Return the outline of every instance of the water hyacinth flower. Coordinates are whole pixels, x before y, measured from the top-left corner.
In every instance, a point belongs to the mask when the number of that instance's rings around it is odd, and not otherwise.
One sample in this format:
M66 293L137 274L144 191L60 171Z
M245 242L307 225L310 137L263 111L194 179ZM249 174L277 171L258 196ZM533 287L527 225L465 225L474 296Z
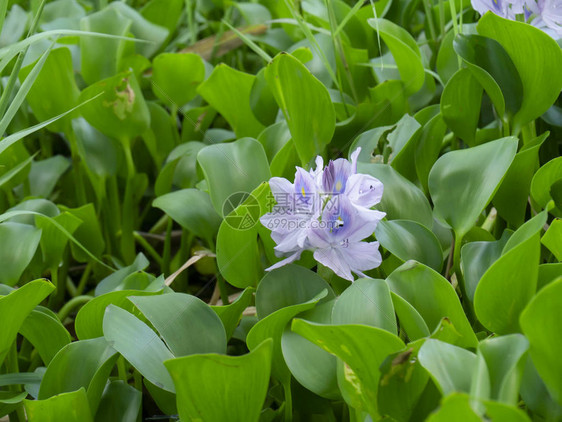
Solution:
M283 178L273 177L269 183L276 203L272 211L261 217L260 222L272 231L271 235L276 244L275 249L276 255L286 257L266 270L275 269L299 259L303 251L312 250L316 260L331 269L340 277L353 281L353 273L364 277L363 272L378 267L382 261L377 242L369 242L363 241L372 234L385 213L370 208L380 202L383 192L383 186L380 181L369 175L357 173L357 159L360 151L359 147L351 156L351 162L345 159L332 160L324 169L322 157L317 157L315 169L308 172L297 166L294 184Z
M562 0L471 0L472 8L482 15L489 11L504 18L512 20L516 20L520 17L526 22L542 30L556 40L562 38Z

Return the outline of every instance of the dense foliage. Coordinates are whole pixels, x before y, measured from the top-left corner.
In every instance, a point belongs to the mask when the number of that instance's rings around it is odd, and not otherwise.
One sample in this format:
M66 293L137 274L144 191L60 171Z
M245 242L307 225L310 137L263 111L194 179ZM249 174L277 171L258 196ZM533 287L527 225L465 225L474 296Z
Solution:
M217 421L473 421L562 421L562 99L562 53L559 45L561 1L453 0L324 0L233 2L217 0L91 0L0 1L0 38L0 325L0 416L13 421L121 422L148 420ZM296 197L311 215L305 218L297 212Z

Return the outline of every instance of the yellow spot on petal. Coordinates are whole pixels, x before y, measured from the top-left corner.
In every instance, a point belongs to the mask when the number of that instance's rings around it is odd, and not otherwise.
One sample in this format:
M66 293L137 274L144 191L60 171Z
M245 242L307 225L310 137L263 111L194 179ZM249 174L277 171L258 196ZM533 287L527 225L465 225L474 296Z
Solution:
M340 191L342 188L342 182L340 181L339 180L336 184L336 191Z
M301 192L304 199L306 196L304 187L301 187Z

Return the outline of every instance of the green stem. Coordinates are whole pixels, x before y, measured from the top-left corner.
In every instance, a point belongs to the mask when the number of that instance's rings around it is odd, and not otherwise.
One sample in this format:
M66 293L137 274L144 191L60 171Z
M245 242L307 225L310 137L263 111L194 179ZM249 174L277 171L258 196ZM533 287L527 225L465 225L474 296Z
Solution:
M219 286L219 288L221 299L223 305L228 305L229 303L229 297L228 295L226 283L224 279L220 273L217 273L217 282Z
M160 267L162 266L162 258L144 237L142 237L139 233L135 231L134 234L134 238L139 245L157 262Z
M287 382L283 383L284 394L285 398L285 422L289 422L293 420L292 403L292 396L290 384L290 380Z
M87 284L92 268L92 264L88 263L80 279L78 286L76 290L76 296L82 295Z
M128 376L125 364L125 360L124 360L123 356L119 356L118 360L117 361L118 374L119 378L120 379L126 383L128 383Z
M168 219L166 234L164 242L164 246L163 250L162 259L161 271L164 275L166 277L170 275L170 271L171 249L171 236L173 225L173 219Z
M18 373L19 371L18 355L17 346L17 341L14 341L11 345L5 360L5 364L7 373ZM23 406L20 405L17 409L12 412L9 417L11 422L25 422L26 420L25 414L23 410ZM9 388L10 391L17 392L21 392L22 390L20 385L11 385Z
M130 147L128 142L123 142L127 167L127 178L122 211L121 244L121 254L123 259L127 264L133 261L135 257L135 249L134 234L136 208L134 202L134 182L135 168Z
M58 319L62 322L69 316L71 312L77 308L82 306L92 300L93 296L84 295L75 297L70 300L62 307L58 313Z
M69 140L72 163L76 176L75 183L76 193L78 200L78 204L81 205L86 204L87 202L84 184L84 179L81 167L80 157L78 151L77 140L74 132L70 127L65 133L68 140Z
M427 18L430 32L430 38L434 43L436 39L436 32L434 24L433 19L432 9L430 4L430 0L423 0L423 4L426 18Z

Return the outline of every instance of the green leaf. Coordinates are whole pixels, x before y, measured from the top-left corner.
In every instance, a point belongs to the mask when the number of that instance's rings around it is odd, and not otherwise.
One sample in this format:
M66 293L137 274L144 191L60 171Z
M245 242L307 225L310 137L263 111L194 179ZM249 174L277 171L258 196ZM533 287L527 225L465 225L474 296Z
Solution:
M0 247L0 260L3 264L0 274L0 283L12 286L16 285L24 271L32 259L39 244L41 236L41 230L31 226L23 224L10 222L5 222L0 225L0 237L2 240Z
M204 420L215 421L226 420L236 422L258 421L259 417L268 389L272 348L271 340L267 340L247 355L239 356L227 356L211 354L201 355L195 355L169 360L165 363L174 381L177 392L177 400L179 415L182 420Z
M87 84L91 84L114 75L119 71L120 63L123 58L126 40L122 39L104 38L80 37L81 65L81 74ZM89 31L112 35L120 37L126 37L131 27L132 20L127 18L122 15L114 8L106 8L98 12L89 15L80 20L80 29L83 31Z
M421 190L415 185L401 175L389 165L383 164L375 164L358 162L358 172L372 175L383 183L384 187L383 197L377 209L386 212L387 219L392 220L398 219L411 220L419 223L423 225L427 228L431 228L433 224L432 210L427 199Z
M518 334L514 334L487 339L481 342L478 346L478 353L485 361L489 375L490 389L490 399L496 400L512 406L517 406L519 397L519 390L527 356L526 353L529 347L529 343L523 335Z
M260 255L259 245L257 241L258 235L261 228L258 218L266 212L267 202L271 195L268 183L264 183L259 186L249 195L242 193L230 196L225 202L225 210L227 214L218 231L216 252L217 258L217 265L221 273L230 284L240 288L245 288L251 286L256 286L263 274ZM229 214L228 209L234 209Z
M90 407L89 409L88 399L84 387L76 391L66 393L51 397L45 400L25 400L24 405L29 422L57 422L62 419L66 422L93 422Z
M39 308L39 310L33 310L28 316L20 327L19 331L35 348L39 354L45 365L48 365L57 353L71 341L70 334L62 324L59 319L49 313Z
M191 53L163 53L154 58L153 62L152 85L152 89L155 95L166 104L176 107L181 107L193 99L197 94L197 87L203 80L205 76L205 67L203 61L199 55Z
M514 158L517 150L517 139L513 137L507 137L468 149L449 152L437 160L429 175L429 190L435 206L434 211L436 217L442 222L453 228L458 238L462 238L471 228L484 208L491 200L500 183Z
M273 313L286 307L311 301L315 297L321 293L325 288L328 292L326 298L322 303L334 298L335 296L332 289L328 283L316 273L299 265L294 264L290 264L268 272L261 280L257 288L255 301L257 314L258 318L262 319Z
M405 91L407 95L413 94L421 89L424 83L425 77L425 73L421 58L421 54L418 46L415 40L407 30L388 20L384 19L369 19L368 24L377 31L390 50L398 68Z
M121 291L114 291L102 294L96 297L81 307L75 319L75 328L76 336L81 340L96 338L103 336L103 319L106 308L111 304L124 309L129 312L133 312L134 306L128 299L129 296L151 295L156 295L162 293L159 291L119 290Z
M381 221L378 225L375 232L376 238L384 248L403 261L415 260L429 266L437 271L440 271L443 263L443 252L440 244L435 235L426 227L414 221L406 220L393 220L389 221Z
M472 379L472 375L477 366L477 359L476 355L462 348L434 339L429 339L425 341L418 354L419 361L424 368L427 369L437 386L444 396L454 392L464 392L469 393L471 389Z
M435 162L438 158L441 150L445 134L447 127L440 112L428 121L423 127L417 145L415 156L415 161L416 173L425 193L428 191L428 179L430 171Z
M541 213L523 225L509 240L504 248L502 256L489 267L479 282L474 295L474 308L479 321L489 330L501 334L519 332L519 316L536 291L540 258L540 232L546 219L546 213Z
M238 325L245 309L250 305L253 296L254 288L246 288L239 296L236 300L228 305L222 306L211 306L211 309L218 315L222 322L225 329L227 342L231 338L235 329Z
M65 233L61 232L58 227L52 224L48 217L36 216L36 227L42 231L41 236L40 243L43 256L43 261L48 268L57 268L63 257L64 252L69 240ZM82 223L81 219L66 211L52 218L54 220L67 230L68 233L73 234Z
M530 189L531 197L541 209L545 209L547 204L552 198L552 188L555 183L562 179L562 157L558 157L549 161L538 169L532 180ZM562 210L558 208L551 209L551 213L559 217L562 217Z
M562 53L559 46L551 37L541 30L525 23L502 18L492 13L488 13L479 20L477 27L479 34L494 39L500 43L510 57L518 71L523 87L523 95L521 107L514 117L514 133L518 132L522 126L546 112L556 99L562 88L562 80L558 78L552 80L551 75L562 67Z
M462 338L459 342L460 346L476 347L477 340L464 312L456 292L449 282L438 273L424 265L413 261L408 261L393 272L387 279L390 289L404 299L416 309L425 321L430 331L436 330L442 318L448 318Z
M397 326L390 291L384 280L364 278L357 280L342 293L335 302L332 312L332 323L337 324L359 324L368 325L384 329L395 335L397 334Z
M109 305L106 309L103 324L104 338L147 379L158 387L170 392L175 392L173 381L163 364L164 360L175 358L159 337L149 326L130 313L114 305Z
M299 319L295 319L292 324L292 330L341 359L347 364L346 377L353 381L353 385L360 391L366 408L373 419L378 416L377 401L377 393L381 373L379 367L389 354L395 353L403 349L405 345L398 337L385 330L373 327L361 325L325 325L312 323Z
M71 53L69 49L63 47L52 50L46 60L32 87L28 93L26 99L38 120L43 121L50 119L75 107L78 103L79 90L75 82L72 61ZM68 130L71 116L70 115L55 122L48 127L51 131L58 132ZM29 76L35 63L23 68L20 72L20 81Z
M466 68L461 68L451 78L445 87L440 101L443 120L452 131L469 145L473 146L475 142L476 131L480 113L480 106L482 95L482 87L476 78L470 70Z
M139 309L158 332L172 353L177 357L199 353L226 353L226 341L225 330L220 319L210 307L198 298L187 294L175 292L156 296L133 296L128 299Z
M520 77L513 62L503 47L496 41L492 39L473 34L469 35L459 34L454 41L454 49L465 61L469 69L488 94L495 106L499 116L503 117L505 109L511 117L520 109L521 105L523 89Z
M95 339L74 342L67 345L56 355L47 368L41 382L38 399L42 400L50 398L59 394L71 392L82 388L86 389L90 409L95 412L98 406L108 378L118 357L116 352L104 338L100 337Z
M562 239L562 220L558 218L553 220L548 229L542 238L541 243L547 247L551 251L558 261L562 261L562 242L559 240Z
M532 179L538 164L538 155L541 146L550 133L547 132L527 143L516 155L492 201L500 216L516 227L520 226L525 220L525 213L527 206L530 188Z
M407 334L409 339L413 341L424 337L428 337L431 333L425 321L418 311L413 306L400 296L391 291L391 296L394 308L400 322L401 326Z
M136 422L141 409L142 397L142 393L134 387L127 384L120 380L116 380L108 383L105 389L97 412L95 416L95 422L119 421L122 422Z
M99 296L110 292L122 290L128 290L123 287L123 281L130 275L136 272L140 272L148 267L149 263L148 259L140 252L133 263L129 266L121 268L100 281L97 285L95 291L95 296Z
M175 221L183 227L194 233L196 236L206 240L213 239L221 223L221 219L213 207L208 193L195 189L184 189L166 194L154 199L153 206L161 209Z
M264 341L269 338L273 339L272 363L271 373L277 379L284 385L290 384L291 374L283 357L281 346L281 338L286 326L297 314L313 308L319 301L327 296L328 291L324 290L309 301L299 304L284 307L268 315L256 323L248 333L246 340L249 349L254 350Z
M232 211L241 202L233 203L234 197L229 203L226 202L231 195L238 193L250 193L263 182L268 181L271 176L266 156L261 144L252 138L243 138L231 143L207 146L199 151L197 159L202 169L207 182L212 203L219 215L224 216Z
M500 257L510 235L510 231L504 231L502 237L496 241L485 241L471 242L464 245L461 250L461 267L465 282L465 288L468 300L474 302L474 293L481 278L491 265Z
M315 156L322 153L334 134L336 120L334 108L328 91L322 83L314 77L306 67L298 60L289 54L280 52L268 65L265 72L266 81L286 119L296 150L303 165L310 163Z
M250 95L255 76L234 69L222 63L217 65L210 76L202 83L198 87L197 92L215 109L222 115L230 125L235 133L237 138L248 137L246 136L255 137L265 128L257 119L252 112L250 105Z
M559 348L558 344L562 336L562 327L560 323L561 313L560 301L562 300L562 279L558 279L541 289L531 301L520 316L521 327L530 344L530 355L538 372L551 394L558 404L562 406L562 365L557 352Z
M283 333L281 343L283 357L294 378L304 387L320 397L332 400L342 400L337 380L337 358L320 347L294 332L288 326ZM301 313L298 317L311 322L325 324L331 324L334 299L323 303L319 303L311 310Z
M4 327L0 332L0 363L3 363L8 351L15 339L20 328L31 311L54 290L54 286L49 282L45 280L35 280L24 285L5 296L0 296L0 315L2 315Z
M134 74L129 70L94 83L83 90L79 96L81 102L92 100L82 105L81 112L84 118L94 127L106 135L123 142L127 147L133 139L147 130L150 123L150 114L139 85Z

